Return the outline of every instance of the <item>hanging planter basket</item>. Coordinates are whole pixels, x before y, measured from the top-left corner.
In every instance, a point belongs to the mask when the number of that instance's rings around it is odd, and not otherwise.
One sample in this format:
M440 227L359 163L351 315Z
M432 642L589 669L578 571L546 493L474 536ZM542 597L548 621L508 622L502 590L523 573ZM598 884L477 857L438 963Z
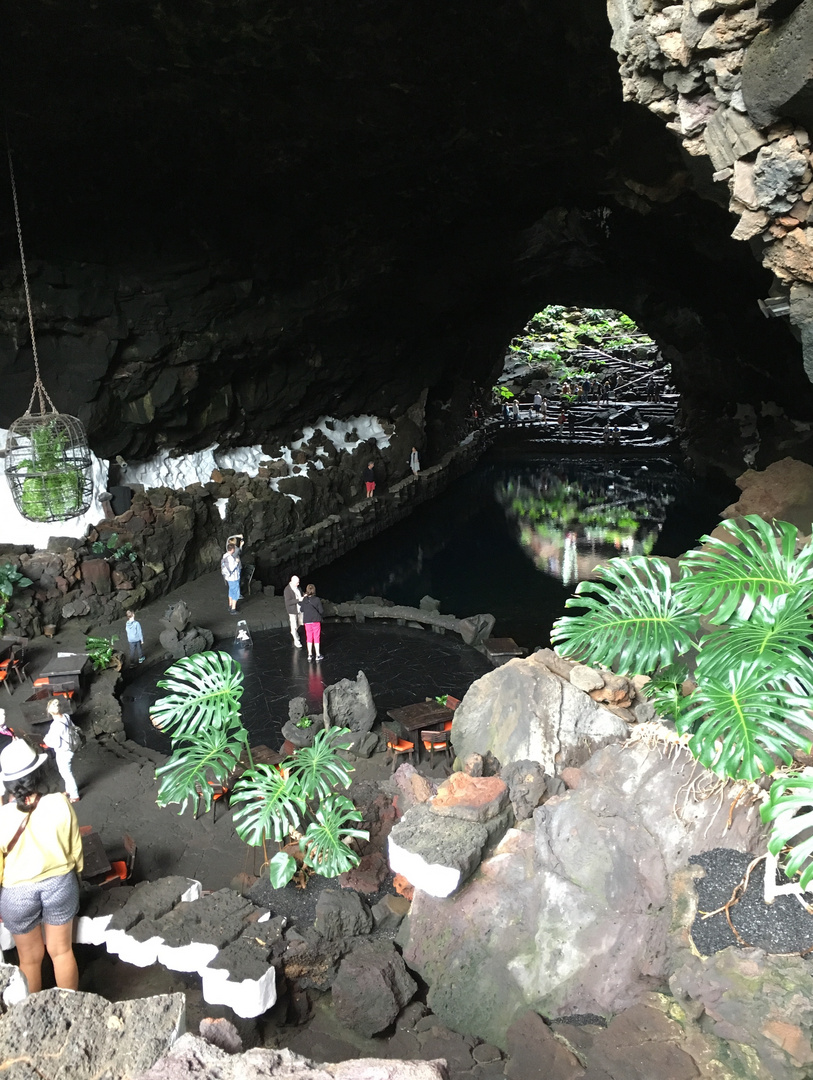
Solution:
M62 521L77 517L90 509L93 493L91 456L84 427L77 418L57 412L41 380L13 165L9 147L8 161L35 375L34 386L26 413L11 424L7 437L5 455L5 473L16 507L25 518L37 522ZM36 398L39 404L39 414L31 413Z
M75 417L54 412L37 415L26 414L12 423L7 436L5 458L5 473L16 507L25 518L38 522L51 522L75 517L90 509L93 493L91 457L83 425Z

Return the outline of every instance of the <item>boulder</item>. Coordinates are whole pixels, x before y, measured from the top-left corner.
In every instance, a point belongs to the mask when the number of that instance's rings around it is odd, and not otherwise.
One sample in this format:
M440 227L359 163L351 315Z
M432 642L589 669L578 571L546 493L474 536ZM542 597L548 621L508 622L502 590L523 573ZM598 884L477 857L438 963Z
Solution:
M523 659L515 659L474 681L453 715L452 741L459 760L464 760L471 754L493 754L505 766L514 761L536 761L551 775L565 767L581 765L598 749L610 743L623 741L628 736L628 726L624 721L549 668L543 650Z
M408 972L402 957L390 941L362 942L341 962L332 990L334 1008L339 1021L369 1039L390 1025L415 994L417 985Z
M324 689L323 698L323 712L325 726L335 726L348 728L353 732L366 732L370 730L376 718L376 709L368 681L363 671L359 671L356 680L345 679Z
M359 859L358 865L339 875L337 881L343 889L352 889L359 893L370 895L378 893L389 874L388 864L381 851L369 851Z
M586 665L577 664L570 670L570 681L576 688L587 692L600 689L604 686L604 680L601 674L594 669Z
M307 727L299 727L298 721L288 720L282 727L281 732L283 739L291 743L296 747L306 747L312 744L317 730L320 730L314 721Z
M191 1034L184 1034L171 1050L136 1080L202 1080L215 1077L219 1080L334 1080L425 1080L446 1080L448 1074L443 1061L406 1061L375 1059L352 1059L335 1064L315 1062L285 1049L279 1050L256 1048L233 1055Z
M808 0L804 0L786 21L779 22L758 36L747 49L742 71L742 93L749 114L758 127L767 127L780 116L792 116L809 130L813 125L813 59L811 55L810 42L813 35L813 4Z
M428 983L428 1006L450 1027L505 1046L508 1027L529 1008L551 1018L580 1013L611 1014L638 1003L654 983L663 982L671 971L672 878L694 853L726 845L744 851L759 851L763 830L756 808L732 804L733 786L728 784L715 799L697 799L692 782L698 778L696 762L682 748L665 757L662 750L641 743L603 748L581 767L578 788L550 799L533 814L533 828L511 829L455 896L441 901L417 887L409 916L398 933L407 963Z
M436 897L448 897L474 870L491 838L504 832L510 821L510 809L489 820L487 824L455 817L442 817L432 812L428 804L414 806L391 831L388 842L389 864L394 873L403 875L414 887Z
M0 1016L0 1038L5 1066L10 1069L9 1075L55 1080L59 1077L69 1077L73 1080L95 1080L102 1075L117 1080L139 1076L168 1051L183 1030L185 1022L185 1000L182 994L161 995L144 999L112 1003L94 994L49 989L30 996Z
M437 782L423 776L410 763L404 763L392 774L392 781L397 790L396 800L398 809L401 815L415 805L426 802L433 797L437 790Z
M316 904L314 928L320 935L328 940L333 941L368 934L372 928L373 920L369 910L357 892L350 890L325 889L319 896Z
M480 645L490 637L496 620L492 614L481 614L461 619L459 623L459 632L464 642L469 645Z
M757 514L769 521L773 519L789 521L801 529L804 534L809 534L813 517L813 468L810 464L787 457L770 464L764 471L748 470L737 478L736 483L742 493L738 501L728 506L721 515L726 519L740 515Z
M508 789L503 780L498 777L473 777L463 772L454 774L441 784L435 796L430 800L429 805L436 815L484 823L502 814L508 803Z
M410 901L403 896L392 894L386 894L371 910L376 930L393 930L398 927L409 911Z
M526 820L532 816L534 810L543 800L548 793L545 773L537 761L518 761L510 764L503 769L501 777L507 786L510 802L517 822Z

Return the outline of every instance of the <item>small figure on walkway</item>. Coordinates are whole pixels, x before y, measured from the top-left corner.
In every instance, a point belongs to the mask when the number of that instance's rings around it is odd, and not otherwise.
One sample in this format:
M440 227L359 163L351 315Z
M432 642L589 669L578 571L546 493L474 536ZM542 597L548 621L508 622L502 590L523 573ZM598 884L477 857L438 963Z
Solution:
M543 399L542 398L541 393L537 390L534 395L533 402L533 407L534 411L538 416L541 411Z
M511 412L510 407L508 401L504 401L502 408L503 418L505 422L510 422L511 416Z
M618 425L614 425L612 429L612 440L614 444L620 443L620 429Z
M417 448L413 446L410 455L409 466L414 476L417 476L420 472L420 465L419 454Z
M308 660L322 661L323 657L321 650L321 624L324 613L323 603L316 594L316 590L314 584L307 584L305 594L301 602L301 610L305 628L308 656Z
M42 963L46 949L52 961L57 988L78 990L78 969L72 947L73 923L79 907L79 884L77 875L83 869L83 851L77 820L73 809L61 793L48 793L47 779L42 768L48 755L36 751L22 739L14 739L0 754L0 779L14 801L0 808L0 851L5 852L2 888L0 892L0 916L7 930L13 935L20 969L27 981L29 992L34 993L42 989Z
M590 379L585 377L581 387L583 399L585 403L589 403L592 390L592 385Z
M242 569L242 564L241 560L243 539L242 534L237 534L228 538L226 551L221 559L221 573L227 583L229 612L233 615L237 615L237 603L240 597L240 581Z
M140 622L136 620L134 611L128 609L126 612L127 619L125 627L129 650L129 658L132 663L138 662L139 664L144 662L143 643L143 634Z
M567 417L566 411L563 407L560 412L558 420L560 435L562 435L564 431L564 425L566 421Z
M611 427L609 421L608 420L603 431L603 440L605 444L609 443L611 439Z
M518 403L515 399L512 404L512 419L515 423L519 422L520 418L520 411Z
M539 412L541 420L546 421L548 417L547 414L547 399L542 397Z
M299 628L303 623L300 606L303 596L300 587L300 578L293 574L283 592L283 597L285 608L289 618L290 632L296 647L301 649L302 645L299 635Z
M366 487L366 498L370 499L373 497L376 486L375 471L374 461L370 460L364 471L364 480Z
M47 704L46 710L52 720L43 740L44 746L54 751L56 766L65 785L66 793L72 803L78 802L80 798L77 784L72 772L72 761L74 754L74 726L69 716L62 712L62 701L54 696Z

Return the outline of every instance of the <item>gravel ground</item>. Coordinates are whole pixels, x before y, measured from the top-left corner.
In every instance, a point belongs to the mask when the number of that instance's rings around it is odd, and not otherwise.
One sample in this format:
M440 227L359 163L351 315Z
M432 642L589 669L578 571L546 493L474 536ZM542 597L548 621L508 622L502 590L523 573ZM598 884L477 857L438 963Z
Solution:
M704 919L702 913L719 909L729 900L735 888L744 876L754 856L729 849L719 848L691 857L690 862L703 868L706 876L697 882L698 913L692 927L692 937L697 948L703 955L710 955L732 945L756 947L770 953L801 953L813 948L813 916L792 896L779 896L771 906L764 903L763 894L765 861L760 861L751 873L748 886L738 903L729 908L731 920L742 941L738 940L729 926L724 912ZM781 874L781 884L788 880Z

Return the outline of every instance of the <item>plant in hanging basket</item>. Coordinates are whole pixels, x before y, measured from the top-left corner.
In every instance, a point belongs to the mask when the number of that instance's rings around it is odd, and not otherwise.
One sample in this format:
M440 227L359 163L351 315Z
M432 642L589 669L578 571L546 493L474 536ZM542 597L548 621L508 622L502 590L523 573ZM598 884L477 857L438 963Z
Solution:
M38 417L28 416L15 421L9 432L6 451L6 473L17 505L24 516L35 521L63 520L76 516L88 507L89 501L88 469L90 462L87 447L76 440L72 433L72 424L79 425L73 418L52 414Z

